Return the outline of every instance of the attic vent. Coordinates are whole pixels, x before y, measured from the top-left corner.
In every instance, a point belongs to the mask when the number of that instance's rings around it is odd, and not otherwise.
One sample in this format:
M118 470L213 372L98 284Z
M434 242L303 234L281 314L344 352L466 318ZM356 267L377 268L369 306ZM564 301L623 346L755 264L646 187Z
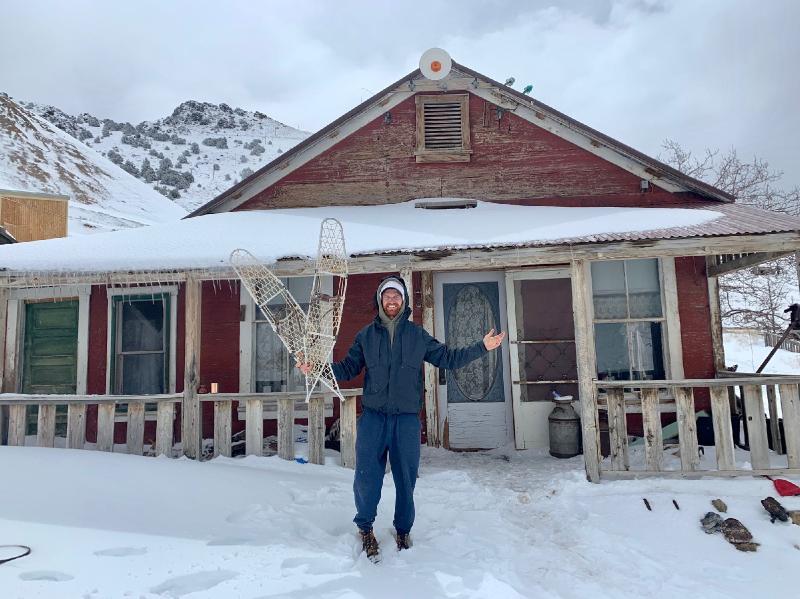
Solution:
M461 105L457 102L448 102L444 103L426 103L423 108L424 114L424 141L426 149L462 149L462 132Z
M417 162L460 162L469 161L471 152L468 111L468 94L445 94L441 95L416 95L417 140L416 157Z
M477 200L459 199L457 200L430 200L420 201L415 203L415 208L434 210L461 209L468 209L477 207Z

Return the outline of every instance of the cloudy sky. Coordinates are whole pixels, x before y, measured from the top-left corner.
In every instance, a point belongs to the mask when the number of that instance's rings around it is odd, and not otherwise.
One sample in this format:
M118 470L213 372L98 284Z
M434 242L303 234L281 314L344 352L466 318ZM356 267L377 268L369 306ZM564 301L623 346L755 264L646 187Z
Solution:
M474 0L337 1L101 0L4 0L0 56L0 90L20 99L52 104L70 113L84 112L134 123L166 116L182 101L192 99L262 111L290 125L314 131L415 68L422 52L433 45L447 49L455 60L500 81L514 75L518 89L532 83L535 98L654 157L668 137L699 153L705 148L737 149L742 158L760 157L784 172L785 186L800 185L800 2L793 0Z

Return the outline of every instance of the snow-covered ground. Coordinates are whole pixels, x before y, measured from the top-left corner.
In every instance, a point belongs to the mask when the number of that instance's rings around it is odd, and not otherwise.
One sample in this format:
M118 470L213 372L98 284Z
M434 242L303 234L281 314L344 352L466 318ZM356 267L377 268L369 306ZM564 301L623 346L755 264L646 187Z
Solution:
M0 594L4 599L164 597L219 598L511 598L698 597L791 597L797 588L790 575L800 558L800 526L771 522L758 501L775 492L767 479L703 480L654 480L586 483L580 457L562 461L534 451L495 450L490 452L458 453L423 448L412 549L401 553L394 551L391 530L394 488L387 474L375 532L383 548L383 562L376 566L360 555L353 518L352 471L339 467L332 453L325 466L287 462L276 457L224 459L203 462L59 449L0 447L3 486L0 492L0 544L27 544L34 550L30 556L0 565ZM739 553L719 535L705 535L698 524L715 497L728 504L728 515L741 520L761 545L757 553ZM800 509L800 498L782 498L786 509ZM642 498L647 498L654 511L646 510Z

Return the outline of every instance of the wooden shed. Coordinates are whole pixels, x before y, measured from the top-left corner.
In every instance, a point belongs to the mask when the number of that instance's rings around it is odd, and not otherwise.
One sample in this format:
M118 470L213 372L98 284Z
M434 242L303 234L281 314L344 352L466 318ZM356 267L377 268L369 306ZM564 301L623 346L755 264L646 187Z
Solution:
M67 237L68 227L68 207L69 197L65 195L2 189L0 189L0 225L18 241L23 242L63 237Z

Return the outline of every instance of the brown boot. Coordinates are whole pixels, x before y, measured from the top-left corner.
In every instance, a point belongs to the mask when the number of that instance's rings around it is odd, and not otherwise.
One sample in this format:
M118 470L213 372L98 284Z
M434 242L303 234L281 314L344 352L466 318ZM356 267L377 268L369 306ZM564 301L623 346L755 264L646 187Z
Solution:
M398 551L409 549L411 547L410 534L408 533L397 533L396 539L397 547Z
M372 529L364 530L359 529L360 536L362 541L362 549L370 560L375 563L380 562L380 551L378 542L374 535Z

